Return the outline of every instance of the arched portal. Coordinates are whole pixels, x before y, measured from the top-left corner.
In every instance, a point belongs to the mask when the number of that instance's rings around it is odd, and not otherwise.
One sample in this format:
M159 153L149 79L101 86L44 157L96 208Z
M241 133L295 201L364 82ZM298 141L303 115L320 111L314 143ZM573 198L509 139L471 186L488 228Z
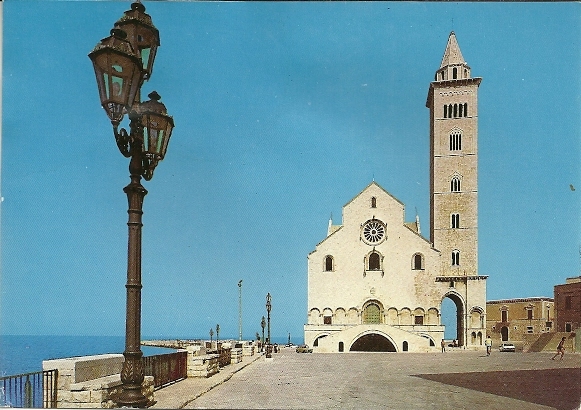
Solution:
M458 342L458 346L464 346L465 344L464 335L465 331L464 310L464 306L463 302L459 296L455 292L450 292L444 297L443 305L446 299L446 298L452 301L454 305L455 309L455 318L456 329L455 338Z
M501 329L501 340L504 341L508 341L509 339L508 331L508 327L504 326Z
M362 336L355 341L351 346L350 351L371 352L395 352L397 351L395 347L391 341L384 336L374 333L370 333Z

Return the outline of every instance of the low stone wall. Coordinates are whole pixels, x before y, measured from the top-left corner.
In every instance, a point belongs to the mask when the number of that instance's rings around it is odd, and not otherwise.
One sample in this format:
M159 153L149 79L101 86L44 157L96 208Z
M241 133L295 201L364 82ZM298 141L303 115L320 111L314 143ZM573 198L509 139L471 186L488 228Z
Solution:
M105 354L103 355L76 357L43 361L43 370L58 369L57 390L57 408L116 408L115 399L121 393L122 387L120 374L124 359L122 354ZM152 376L146 376L141 390L150 403L154 403L154 380Z
M209 377L219 372L219 355L215 354L195 355L188 348L187 371L187 377Z
M231 362L229 363L234 364L239 363L243 361L243 349L239 348L233 348L235 349L231 349Z
M242 348L243 350L243 355L246 356L253 356L255 353L255 346L250 344L244 344Z

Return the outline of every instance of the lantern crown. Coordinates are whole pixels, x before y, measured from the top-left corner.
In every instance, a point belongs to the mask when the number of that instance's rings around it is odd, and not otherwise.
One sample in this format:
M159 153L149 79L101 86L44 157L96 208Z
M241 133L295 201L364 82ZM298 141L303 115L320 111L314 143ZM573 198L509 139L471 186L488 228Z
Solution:
M151 16L146 13L144 5L139 2L134 2L131 6L131 10L125 11L124 15L115 23L115 26L120 28L126 31L128 40L132 45L142 61L142 65L144 72L144 80L148 80L151 75L155 58L156 51L160 44L159 31L153 24Z

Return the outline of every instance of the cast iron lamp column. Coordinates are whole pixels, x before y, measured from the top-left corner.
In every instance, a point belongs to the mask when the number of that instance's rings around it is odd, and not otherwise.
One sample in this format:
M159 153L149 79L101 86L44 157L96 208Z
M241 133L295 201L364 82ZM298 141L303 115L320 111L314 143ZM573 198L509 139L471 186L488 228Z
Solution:
M262 336L262 349L264 349L265 340L264 336L264 332L266 325L266 320L264 316L263 315L261 320Z
M159 34L142 4L137 0L116 24L109 37L103 39L89 55L94 67L101 103L112 123L117 146L122 154L130 160L129 169L131 182L124 189L128 199L128 241L126 323L124 360L121 376L123 390L117 399L118 406L143 407L147 406L147 399L141 391L144 378L141 345L141 254L143 201L147 191L141 184L141 177L150 180L159 161L163 160L174 125L172 117L168 115L165 106L159 102L160 96L154 91L149 94L150 101L140 103L140 91L144 81L150 78L159 41ZM119 126L126 112L130 120L130 133Z
M270 321L271 301L271 296L269 292L266 297L267 320L267 353L266 357L269 358L271 357L271 348Z

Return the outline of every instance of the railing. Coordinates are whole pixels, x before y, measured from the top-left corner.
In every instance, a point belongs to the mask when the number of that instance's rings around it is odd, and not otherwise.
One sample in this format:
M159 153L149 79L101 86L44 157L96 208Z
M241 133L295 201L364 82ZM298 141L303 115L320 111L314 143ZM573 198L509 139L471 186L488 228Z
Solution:
M146 376L154 376L154 388L158 389L170 383L187 378L187 351L181 351L179 352L143 357L143 361L144 371Z
M33 408L56 408L57 396L57 384L58 370L48 370L39 372L29 373L11 376L0 377L0 407Z

